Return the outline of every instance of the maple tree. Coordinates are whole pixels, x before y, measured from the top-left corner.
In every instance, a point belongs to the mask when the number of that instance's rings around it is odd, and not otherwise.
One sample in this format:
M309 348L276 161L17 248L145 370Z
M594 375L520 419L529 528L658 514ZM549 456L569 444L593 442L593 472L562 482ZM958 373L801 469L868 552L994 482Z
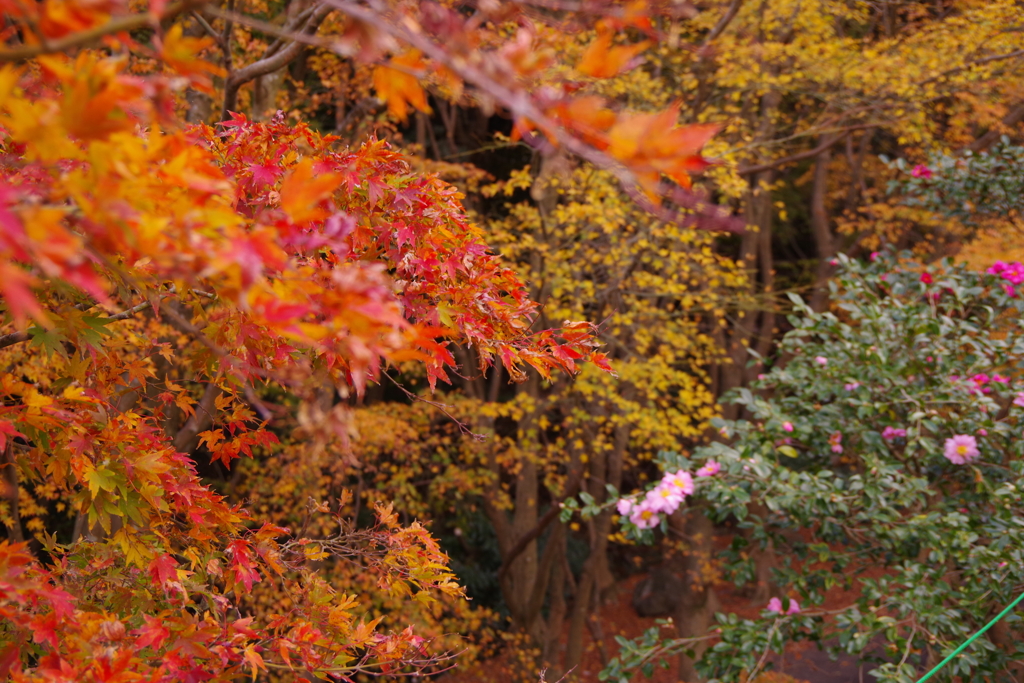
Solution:
M357 527L344 517L346 501L309 500L306 523L286 528L228 500L201 479L200 468L230 468L237 459L280 449L282 420L293 425L305 458L351 436L351 414L344 399L361 394L391 366L413 363L423 367L431 387L468 368L455 363L458 346L470 348L479 372L498 364L513 380L576 372L586 363L610 370L589 322L569 322L544 330L531 329L538 313L521 280L489 250L462 207L458 191L435 176L413 174L407 161L382 140L372 138L351 150L281 115L261 122L233 112L239 85L288 62L332 12L344 16L334 49L374 62L373 86L396 118L426 107L421 80L437 77L516 118L516 133L602 164L651 212L717 227L735 225L688 190L690 172L707 167L698 152L715 128L680 128L674 107L657 114L632 114L567 89L526 98L534 74L550 61L526 24L511 38L442 4L321 2L299 12L262 59L237 70L232 67L233 9L222 10L220 39L190 35L173 19L200 3L154 4L147 7L56 2L26 5L13 0L0 5L6 21L0 71L0 289L5 328L0 348L11 371L3 376L0 448L4 454L2 576L0 668L17 681L49 678L203 680L308 672L333 679L444 665L412 627L385 631L355 597L326 582L316 568L326 557L349 558L375 577L377 590L423 602L462 595L436 542L418 522L401 524L389 503L377 502L371 522ZM606 9L580 69L592 77L615 75L648 43L612 46L614 32L630 26L654 35L649 17L661 9L635 3ZM215 81L223 88L224 120L218 125L182 126L180 90L212 94ZM477 8L507 27L529 4ZM201 58L218 41L225 54L225 70ZM275 608L258 601L260 585L274 584ZM210 463L192 459L198 448Z

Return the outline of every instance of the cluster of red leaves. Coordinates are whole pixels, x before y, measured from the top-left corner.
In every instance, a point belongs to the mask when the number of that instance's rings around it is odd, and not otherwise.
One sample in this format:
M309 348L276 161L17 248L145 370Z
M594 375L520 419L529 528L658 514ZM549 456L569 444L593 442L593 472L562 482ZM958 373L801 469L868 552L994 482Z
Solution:
M431 383L447 379L446 369L455 365L446 343L435 341L436 336L452 337L477 348L481 363L488 366L496 355L515 378L523 376L521 365L530 364L547 378L553 370L576 372L578 362L591 361L608 370L606 356L596 351L589 324L567 322L562 330L529 331L536 309L517 275L489 252L480 229L468 220L456 189L433 176L412 174L406 161L385 142L372 140L357 150L335 150L335 138L318 136L303 125L289 126L279 118L267 123L252 122L237 114L222 134L205 125L196 131L238 189L236 210L274 224L281 241L326 268L337 269L344 264L385 264L406 319L419 327L413 341L427 367ZM297 227L296 212L317 211L315 200L333 194L335 213L310 216L324 223L317 229Z

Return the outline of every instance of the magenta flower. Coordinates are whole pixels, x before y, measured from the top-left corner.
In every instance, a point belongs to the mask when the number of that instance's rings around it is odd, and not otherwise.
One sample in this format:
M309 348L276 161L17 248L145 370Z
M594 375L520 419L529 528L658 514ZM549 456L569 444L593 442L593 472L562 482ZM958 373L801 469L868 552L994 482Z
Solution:
M977 435L982 437L987 436L988 432L985 428L979 428L976 432Z
M927 272L923 272L920 276L920 282L927 285L933 283L933 279L931 274Z
M713 476L719 472L721 468L720 464L713 460L709 460L701 468L697 470L696 475L697 477L701 478Z
M1006 280L1013 285L1019 285L1024 284L1024 265L1019 262L1008 263L1001 261L996 261L986 272L993 275L999 275L1002 279ZM1007 290L1012 297L1014 295L1012 287Z
M897 438L905 438L907 434L906 430L901 428L895 428L891 426L886 426L882 433L883 438L889 441L895 440Z
M859 382L853 381L855 382L848 383L843 386L846 391L851 391L855 390L861 386Z
M815 362L819 365L823 366L827 365L828 361L827 357L822 356L818 356L815 358Z
M918 164L912 170L911 174L914 178L925 179L930 179L933 174L931 170L925 165Z
M794 431L794 427L791 422L785 421L787 422L783 422L782 427L784 431L788 432L792 432Z
M870 261L875 262L880 255L880 252L876 251L870 254Z
M980 456L980 452L977 447L977 441L973 436L967 435L954 435L953 437L946 440L944 446L944 456L950 461L955 464L966 464L975 460Z

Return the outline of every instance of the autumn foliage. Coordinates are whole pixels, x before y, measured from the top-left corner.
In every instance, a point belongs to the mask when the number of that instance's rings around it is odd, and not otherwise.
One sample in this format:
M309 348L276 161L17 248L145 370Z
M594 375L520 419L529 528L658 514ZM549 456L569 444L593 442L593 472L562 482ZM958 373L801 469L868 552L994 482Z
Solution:
M737 434L711 425L745 425L764 375L785 370L776 344L793 325L784 293L802 292L817 316L827 309L840 251L855 261L890 243L928 259L958 251L985 267L1019 230L1019 211L990 207L993 183L1012 196L1024 55L1015 0L880 3L815 0L471 0L0 0L0 524L0 674L15 680L151 681L362 679L443 672L459 663L478 680L557 679L591 656L610 662L595 614L625 567L663 559L688 576L673 626L682 640L679 675L691 680L708 642L724 565L712 545L716 533L751 551L730 577L761 605L782 597L776 545L721 523L763 515L760 501L739 501L717 516L713 500L695 496L666 514L662 534L631 535L613 506L619 495L689 467L688 454ZM701 489L728 492L745 465L723 459L723 475ZM764 657L721 664L737 681L757 674ZM723 635L704 664L733 656ZM634 541L656 539L657 551L637 550Z

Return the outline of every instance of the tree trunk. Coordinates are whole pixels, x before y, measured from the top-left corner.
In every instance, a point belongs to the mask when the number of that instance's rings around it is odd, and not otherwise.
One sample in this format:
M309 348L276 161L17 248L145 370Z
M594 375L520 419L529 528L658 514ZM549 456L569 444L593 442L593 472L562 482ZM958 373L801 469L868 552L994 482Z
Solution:
M720 605L711 583L713 579L713 526L704 509L699 507L688 510L685 515L675 515L669 520L672 528L681 532L688 541L688 549L678 561L683 580L683 592L675 618L679 638L699 637L706 634ZM684 654L680 654L679 669L679 679L691 683L701 680L696 671L695 663L707 648L706 642L693 647L695 657L691 658Z
M816 271L814 288L810 301L810 307L819 313L827 307L828 295L827 283L834 269L830 263L836 252L836 244L829 221L826 204L828 177L828 167L831 160L831 147L829 146L816 156L811 199L811 226L816 246L818 261ZM824 145L832 136L822 136L818 143Z

